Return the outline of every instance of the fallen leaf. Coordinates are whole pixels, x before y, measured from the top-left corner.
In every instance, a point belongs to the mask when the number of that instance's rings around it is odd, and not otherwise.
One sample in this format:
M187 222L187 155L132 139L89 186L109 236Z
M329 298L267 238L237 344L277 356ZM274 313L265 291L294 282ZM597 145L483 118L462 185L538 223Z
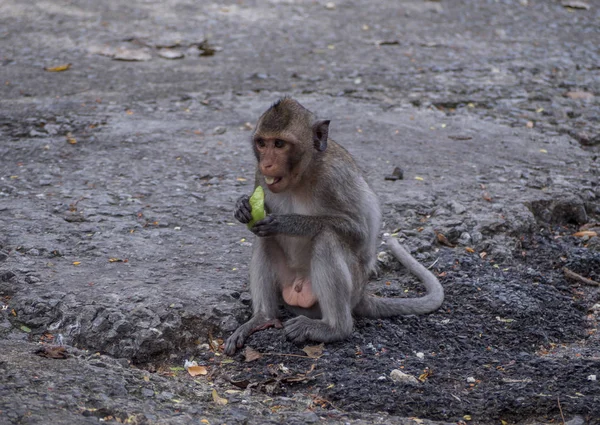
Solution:
M588 10L590 9L590 5L586 2L578 0L563 0L561 3L563 7L565 7L575 9L579 9Z
M465 250L470 253L474 253L475 251L474 249L470 247L466 247Z
M32 330L28 327L24 325L22 325L21 327L20 325L20 330L24 331L22 332L30 333L31 331Z
M425 180L424 179L424 178L419 176L415 176L415 179L421 181Z
M439 243L446 246L451 247L455 247L455 245L450 242L446 237L445 235L439 232L436 232L436 236Z
M45 346L35 351L35 354L41 357L56 359L64 359L68 358L68 353L65 347L61 346Z
M192 376L205 375L209 374L206 368L207 367L195 365L197 366L191 366L187 368L188 373Z
M581 231L576 233L572 236L581 237L595 237L598 235L597 232L593 231Z
M482 196L484 200L485 200L489 202L493 201L491 196L488 192L484 192Z
M526 123L526 127L528 128L532 128L534 127L534 123L533 121L529 121Z
M222 405L226 405L228 402L229 401L225 398L220 397L215 389L212 390L212 395L213 401L217 404Z
M309 357L315 359L319 358L322 356L324 347L324 343L314 346L306 346L301 350L304 351L308 356Z
M107 260L111 263L118 262L124 262L124 260L117 258L109 258L109 260Z
M465 140L471 140L472 138L471 136L453 135L449 135L448 138L450 138L452 140L462 141Z
M77 142L77 141L72 134L73 133L68 132L66 135L67 142L71 144L76 144Z
M236 381L230 381L231 384L237 387L242 389L246 389L250 384L251 383L249 380L245 379L244 380Z
M64 64L53 67L48 67L44 68L46 71L51 72L60 72L65 71L71 68L71 64L69 63L65 64Z
M585 101L591 100L595 97L592 93L583 91L570 91L565 94L565 96L571 99L578 100L587 100Z
M425 369L423 373L419 376L418 380L422 382L424 382L434 373L428 368L426 369Z
M81 263L82 262L76 261L72 263L74 266L79 266Z
M549 152L545 149L540 149L539 151L542 153L547 153Z
M251 362L260 359L263 355L259 352L248 346L246 346L244 353L246 362Z

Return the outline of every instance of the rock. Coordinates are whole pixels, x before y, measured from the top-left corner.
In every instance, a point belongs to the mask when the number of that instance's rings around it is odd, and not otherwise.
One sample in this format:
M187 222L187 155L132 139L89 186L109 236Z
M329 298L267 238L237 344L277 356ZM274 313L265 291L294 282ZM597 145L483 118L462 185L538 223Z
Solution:
M405 373L397 369L394 369L390 374L390 378L395 382L409 384L419 384L419 381L413 376Z
M555 199L548 199L532 201L527 205L537 220L543 223L555 225L577 224L580 225L587 223L588 219L584 203L577 195L561 195Z

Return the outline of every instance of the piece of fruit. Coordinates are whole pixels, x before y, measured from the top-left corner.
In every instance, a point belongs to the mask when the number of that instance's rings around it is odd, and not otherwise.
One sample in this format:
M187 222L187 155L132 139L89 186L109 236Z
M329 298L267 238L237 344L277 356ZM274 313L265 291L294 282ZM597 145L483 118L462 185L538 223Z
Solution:
M255 223L265 218L264 199L264 191L262 186L257 186L253 193L249 199L251 207L252 220L247 224L248 228L251 229Z

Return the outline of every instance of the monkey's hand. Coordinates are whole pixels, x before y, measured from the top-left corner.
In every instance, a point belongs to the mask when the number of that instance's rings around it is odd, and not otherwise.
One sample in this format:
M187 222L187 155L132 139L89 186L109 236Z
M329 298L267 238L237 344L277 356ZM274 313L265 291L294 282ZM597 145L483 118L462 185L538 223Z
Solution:
M252 219L251 209L252 210L249 199L249 196L243 194L236 202L236 209L234 215L235 218L242 223L245 224L249 223Z
M273 236L277 234L281 233L281 222L277 215L269 215L255 224L250 230L255 234L260 237L264 237Z

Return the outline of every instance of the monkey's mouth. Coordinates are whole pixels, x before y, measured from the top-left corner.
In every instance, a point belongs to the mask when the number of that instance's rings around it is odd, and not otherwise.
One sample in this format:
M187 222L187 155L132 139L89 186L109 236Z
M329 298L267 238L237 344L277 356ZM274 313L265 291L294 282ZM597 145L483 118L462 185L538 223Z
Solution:
M264 176L265 181L267 185L271 186L281 181L283 179L280 177Z

